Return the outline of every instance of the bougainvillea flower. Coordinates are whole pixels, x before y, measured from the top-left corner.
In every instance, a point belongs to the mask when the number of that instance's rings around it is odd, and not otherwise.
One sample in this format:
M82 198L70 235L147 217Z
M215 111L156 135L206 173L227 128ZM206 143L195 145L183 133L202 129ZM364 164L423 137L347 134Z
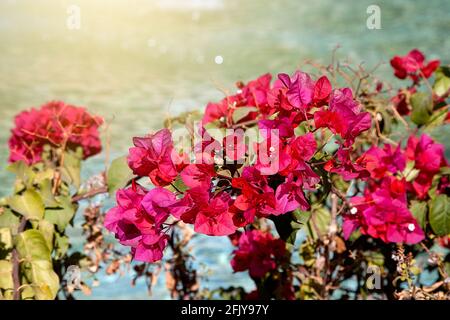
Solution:
M321 76L317 81L314 86L313 97L313 102L315 106L319 107L324 105L328 103L328 99L332 91L332 87L330 82L326 76Z
M257 159L255 166L256 169L260 171L264 175L272 175L284 170L290 165L292 159L290 155L290 151L288 146L284 146L283 141L275 134L270 134L270 136L262 142L256 145Z
M213 164L215 156L222 154L222 146L219 141L213 138L203 126L203 124L201 124L194 138L194 145L195 163L202 164Z
M162 224L168 216L167 206L176 200L167 193L171 192L161 188L154 189L148 193L141 186L116 191L117 206L109 210L106 215L104 224L107 229L114 233L121 244L131 247L134 259L147 262L154 262L162 259L163 251L167 244L167 236L162 231Z
M200 187L196 187L188 190L185 194L183 198L171 205L170 210L172 215L186 223L190 223L194 224L194 230L199 233L214 236L222 236L231 234L235 232L236 228L233 222L232 214L229 210L231 203L231 197L226 193L222 192L215 195Z
M173 156L173 145L171 133L168 129L162 129L154 134L144 137L135 137L133 140L135 147L129 149L128 162L129 166L137 176L149 176L154 185L159 186L164 186L170 184L178 175L177 170L172 158Z
M54 101L46 104L37 109L33 108L27 111L23 111L15 117L15 128L11 129L12 134L8 142L10 151L9 162L15 162L21 160L29 164L33 164L41 160L44 145L50 145L54 147L64 147L71 150L75 150L80 146L82 150L84 159L97 154L101 151L101 143L98 130L103 122L102 118L90 115L85 108L69 105L59 101Z
M115 234L116 237L122 244L127 245L135 244L140 235L139 228L144 229L151 229L153 226L153 221L147 216L145 211L141 204L142 200L147 192L142 188L133 189L128 187L128 189L118 190L116 193L116 198L117 206L109 210L106 214L104 224L107 229Z
M180 175L185 185L191 188L197 188L197 187L205 189L209 189L212 181L212 177L216 175L213 164L189 164L180 174Z
M138 221L145 227L152 225L152 221L147 221L145 218L145 211L141 204L142 200L147 192L144 188L139 187L139 188L134 189L130 187L130 188L118 190L116 193L116 199L117 205L109 210L106 215L104 224L106 228L112 232L117 233L118 221L122 220L126 220L131 223Z
M228 209L229 209L231 199L227 193L221 193L218 195L210 196L207 202L203 202L198 205L199 211L196 217L194 225L194 229L196 232L212 236L219 236L230 235L236 231L231 214Z
M440 65L440 60L433 60L426 63L425 61L425 57L422 52L417 49L413 49L405 56L396 56L390 60L391 65L394 69L394 73L396 77L400 79L404 79L409 76L415 83L421 77L429 78L433 73Z
M309 161L313 157L317 150L317 143L312 133L307 133L307 134L300 136L295 137L295 139L291 140L290 144L292 152L293 157L297 160L305 161Z
M286 247L284 241L275 238L269 233L258 230L249 230L242 234L239 240L238 248L233 253L233 258L231 262L232 269L236 272L248 270L251 277L256 278L262 278L266 273L276 269L281 261L285 258L286 252Z
M352 197L351 202L353 207L349 214L344 215L344 221L343 228L345 237L348 238L356 228L360 228L361 233L376 238L380 239L385 242L389 242L413 244L420 242L424 239L424 233L407 207L406 198L406 188L404 181L398 181L391 177L387 177L380 187L372 192L367 192L364 197Z
M272 75L268 73L261 76L255 80L250 81L247 85L238 86L241 91L241 93L245 100L244 104L248 106L254 106L258 108L260 112L264 115L268 115L272 113L270 106L268 104L267 96L270 89L270 86Z
M238 97L234 96L231 96L224 99L217 103L208 103L205 110L205 114L202 120L203 123L206 124L217 120L226 121L231 121L232 117L232 111L238 100Z
M294 108L293 107L289 102L286 95L288 88L280 79L276 79L274 82L272 89L268 92L267 97L268 104L275 110L280 111L290 111Z
M341 146L336 153L333 159L327 162L324 167L325 170L331 172L336 173L342 176L344 180L348 181L359 178L362 179L367 178L370 174L363 165L363 158L360 158L353 162L351 156L351 151Z
M280 74L277 76L287 89L286 95L287 99L292 106L298 109L302 110L306 110L308 106L313 100L314 88L314 83L309 74L300 71L296 71L292 77L286 74Z
M141 205L145 210L148 216L150 216L156 228L159 228L166 221L170 214L171 207L177 200L175 194L164 188L160 187L156 187L147 193L142 200Z
M167 234L162 233L158 233L153 235L143 235L141 239L136 246L132 248L131 252L135 260L139 261L148 262L150 263L159 261L162 259L164 250L167 245L169 237Z
M223 148L225 159L229 162L233 162L237 161L240 163L242 163L248 150L247 146L244 140L244 131L238 129L228 136L224 137L223 142Z
M408 160L414 161L414 168L420 171L412 183L412 188L420 199L426 198L428 192L431 187L434 176L438 173L441 167L447 166L447 162L444 153L444 146L441 144L435 143L432 138L425 134L423 134L420 139L412 135L408 140L406 151L405 150Z
M285 117L281 118L275 119L274 120L264 119L258 122L259 131L266 140L272 133L283 139L292 137L294 134L294 130L293 125L289 119Z
M382 149L375 146L373 146L368 150L367 150L362 157L365 167L370 173L372 178L376 179L380 179L384 177L387 172L393 173L404 171L406 164L406 160L399 145L394 149L391 145L387 144Z
M263 175L254 167L246 167L243 171L242 176L238 178L233 178L232 185L236 190L240 190L240 194L236 198L233 205L232 210L234 214L233 219L236 226L241 227L253 222L256 217L263 217L277 213L275 194L274 190L268 185L267 177Z
M278 215L293 211L297 209L308 210L310 206L308 202L305 197L302 186L301 180L294 181L294 175L292 174L286 178L286 181L281 184L277 187L276 194L276 205L277 211L273 215Z
M416 136L411 136L408 141L406 150L406 154L409 160L415 161L415 168L420 169L418 170L429 172L438 172L440 168L447 165L447 163L444 154L444 145L434 142L432 138L425 134L422 134L419 140Z
M371 117L369 112L360 112L360 105L354 100L352 90L348 88L338 90L334 90L330 97L330 105L328 110L320 110L314 113L314 121L317 128L324 127L329 128L333 133L338 134L344 139L348 139L350 144L353 142L354 138L364 131L369 129L371 126Z
M202 122L205 124L218 120L224 123L228 126L235 122L242 122L254 119L258 114L258 112L252 111L242 118L233 120L234 111L238 108L243 107L256 107L261 115L269 115L273 113L273 108L268 103L268 94L270 90L271 74L265 74L254 80L251 81L246 85L241 82L237 82L238 94L227 96L218 103L209 103L206 108Z
M285 214L299 209L307 210L311 207L308 199L324 181L322 166L326 171L339 174L346 180L372 178L367 181L364 197L352 199L356 215L345 214L344 230L347 236L358 227L365 234L390 242L414 242L421 237L421 231L408 209L406 196L410 183L396 178L405 169L405 156L401 149L372 147L361 157L353 144L357 136L371 127L370 113L361 111L361 106L349 88L333 89L329 80L324 76L315 81L307 74L297 70L292 77L281 73L271 87L271 76L267 74L246 84L239 82L237 92L216 103L208 104L202 123L194 129L193 153L175 150L170 130L165 129L149 136L134 139L134 147L129 150L128 163L137 178L149 176L156 188L149 191L132 187L130 197L136 197L129 207L119 194L118 205L108 214L107 223L121 242L132 247L135 258L150 261L160 258L167 243L167 232L172 226L165 223L170 216L193 225L196 232L212 236L232 235L239 228L253 224L256 219ZM277 264L282 260L286 249L283 241L274 238L269 234L247 232L240 237L233 264L236 271L248 269L253 277L260 277L277 268ZM328 128L336 137L338 148L329 161L325 162L313 158L318 152L316 133L318 128ZM421 169L415 183L437 166L414 157ZM247 149L245 138L250 128L257 128L259 135L251 150ZM287 282L283 296L292 296L292 280ZM183 186L172 185L174 192L163 188L174 181L183 181ZM212 122L219 130L215 132L203 126L207 122ZM434 156L438 150L423 143L422 149L430 149ZM230 134L228 129L239 129Z
M347 124L343 132L337 132L345 139L352 139L359 135L362 132L369 129L371 125L371 120L370 113L366 112L360 113L361 106L353 97L353 91L349 88L344 88L342 89L334 90L330 97L330 106L329 111L339 114Z

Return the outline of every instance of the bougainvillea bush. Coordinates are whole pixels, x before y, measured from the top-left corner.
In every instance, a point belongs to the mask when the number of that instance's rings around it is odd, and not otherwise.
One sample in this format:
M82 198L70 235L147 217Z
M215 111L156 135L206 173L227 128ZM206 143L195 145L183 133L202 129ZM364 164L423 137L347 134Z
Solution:
M173 298L192 299L218 298L239 299L450 299L450 256L448 252L450 230L449 169L444 146L432 138L444 134L449 119L450 69L438 60L427 61L423 53L415 49L404 56L395 56L390 62L401 87L397 90L362 67L339 62L326 66L310 65L291 74L265 75L247 83L238 82L236 90L217 102L208 103L203 113L184 114L165 121L165 128L133 139L127 155L113 161L103 178L100 189L72 195L72 199L81 200L107 191L115 197L115 206L107 211L104 218L98 207L87 225L92 237L92 221L104 226L132 255L113 258L107 269L112 273L131 260L142 263L135 267L136 277L145 277L151 287L164 264L167 286ZM53 150L78 154L79 161L101 151L97 130L102 121L80 109L60 103L51 104L19 115L10 141L11 161L32 168L45 164ZM255 285L250 293L239 287L201 290L187 245L196 233L214 237L228 237L235 249L230 254L230 265L234 272L246 272ZM61 158L55 158L56 168L48 182L50 190L44 194L38 182L32 184L33 196L41 194L45 215L31 218L9 199L4 205L6 212L19 220L22 215L32 231L39 230L42 222L55 224L61 233L59 214L47 219L47 194L58 198L61 185ZM96 248L104 263L115 250L103 245L102 230L96 229L97 239L84 248L88 251ZM16 188L16 196L23 197L27 190ZM21 254L21 241L11 247Z

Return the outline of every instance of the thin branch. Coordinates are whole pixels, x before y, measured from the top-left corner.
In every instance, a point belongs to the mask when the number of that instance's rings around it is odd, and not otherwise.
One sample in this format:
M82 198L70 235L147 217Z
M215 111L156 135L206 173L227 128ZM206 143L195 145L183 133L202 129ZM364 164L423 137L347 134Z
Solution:
M73 196L72 199L72 203L74 203L78 202L82 200L88 199L100 194L106 193L108 192L108 188L109 187L105 186L104 187L93 189L85 193Z

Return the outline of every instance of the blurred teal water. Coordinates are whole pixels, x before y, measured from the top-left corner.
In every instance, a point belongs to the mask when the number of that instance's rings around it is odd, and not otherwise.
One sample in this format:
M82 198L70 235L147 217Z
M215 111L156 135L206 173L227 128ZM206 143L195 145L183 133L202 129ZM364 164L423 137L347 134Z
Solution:
M382 61L386 62L395 54L405 54L413 47L421 48L431 59L439 57L449 64L450 40L450 2L446 0L422 1L376 1L381 10L381 30L370 30L366 28L367 8L374 1L326 0L307 1L293 0L138 0L131 2L124 0L60 0L6 0L0 2L0 161L0 197L8 194L13 177L4 170L7 156L7 140L14 116L18 111L54 99L60 99L73 104L87 106L91 111L103 116L111 123L112 142L111 147L113 156L125 154L133 137L160 128L165 115L203 108L208 101L220 99L222 94L219 88L233 89L233 84L237 79L248 80L266 72L290 72L301 66L305 58L327 63L330 59L332 50L338 43L342 48L339 52L340 58L348 58L357 63L364 61L368 67ZM252 289L244 274L232 274L228 259L232 249L227 238L199 237L195 246L196 261L202 261L212 272L206 285L212 287L242 284ZM91 298L148 298L143 282L133 288L129 286L130 276L119 277L102 277L100 287L94 288ZM69 5L78 5L81 15L81 30L69 30L66 25ZM87 161L84 176L100 171L104 159L100 156ZM162 277L152 298L167 298ZM377 70L378 75L392 79L390 68L386 63ZM435 137L448 145L448 131ZM215 64L215 56L223 57L223 64ZM70 233L79 235L80 229L75 227ZM80 237L73 243L80 246Z

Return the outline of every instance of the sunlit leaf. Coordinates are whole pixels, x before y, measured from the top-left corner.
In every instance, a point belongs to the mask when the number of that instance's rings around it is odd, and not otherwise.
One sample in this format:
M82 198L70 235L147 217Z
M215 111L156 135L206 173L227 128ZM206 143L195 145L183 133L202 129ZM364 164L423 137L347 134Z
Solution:
M5 260L0 260L0 288L3 289L13 289L12 266L12 265L11 261Z
M59 231L63 232L72 219L76 211L76 208L68 197L57 197L59 206L58 208L47 208L45 211L45 220L56 225Z
M34 290L34 294L37 299L55 299L59 286L59 279L57 275L53 270L50 248L49 250L46 240L41 231L31 229L23 232L17 235L16 243L16 247L20 257L23 261L21 265L22 271Z
M75 186L76 190L80 187L81 183L80 173L81 169L81 160L82 156L79 151L75 152L70 151L64 153L64 164L61 170L62 180L71 185Z
M133 174L127 163L127 156L122 156L112 161L111 165L108 170L107 175L107 180L108 190L111 195L115 193L119 189L125 187L133 177Z
M18 194L11 197L9 201L9 205L11 209L29 219L39 220L43 218L45 209L44 203L40 195L36 191L32 190L27 190L21 194Z

